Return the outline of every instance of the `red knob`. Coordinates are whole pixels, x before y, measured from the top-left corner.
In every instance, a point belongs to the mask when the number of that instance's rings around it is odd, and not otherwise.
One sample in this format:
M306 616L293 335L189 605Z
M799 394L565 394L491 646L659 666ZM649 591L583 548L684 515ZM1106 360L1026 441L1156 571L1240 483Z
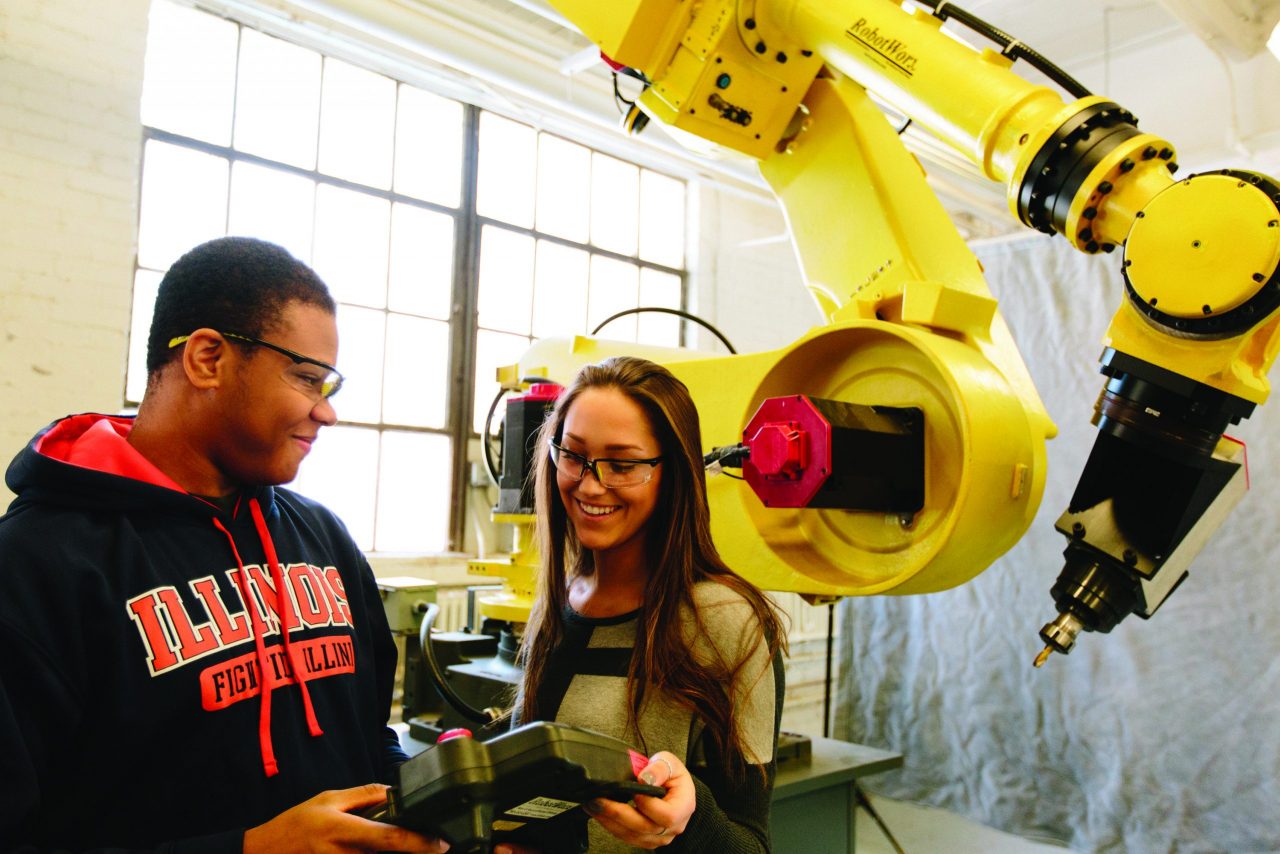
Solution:
M457 738L471 738L473 735L469 729L463 728L455 728L443 732L437 739L437 743L440 743Z
M564 387L555 383L533 383L525 394L521 395L519 399L542 400L556 400L564 390Z
M749 440L751 463L766 477L794 478L807 463L806 434L798 428L795 422L772 422L764 424Z

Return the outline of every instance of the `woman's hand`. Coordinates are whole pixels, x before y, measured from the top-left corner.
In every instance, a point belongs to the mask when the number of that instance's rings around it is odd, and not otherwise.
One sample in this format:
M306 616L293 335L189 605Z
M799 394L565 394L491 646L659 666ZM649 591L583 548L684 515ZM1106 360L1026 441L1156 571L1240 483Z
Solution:
M366 819L352 812L385 802L387 786L370 784L354 788L323 792L284 812L264 824L246 831L243 844L243 854L285 854L289 852L339 852L346 854L387 851L438 853L448 851L449 845L441 840L427 838L400 827Z
M696 792L692 778L684 764L671 752L661 751L651 757L648 764L638 776L641 782L666 788L668 792L661 798L639 795L634 796L635 807L600 797L584 805L584 809L608 832L630 845L646 849L664 847L684 831L696 806Z

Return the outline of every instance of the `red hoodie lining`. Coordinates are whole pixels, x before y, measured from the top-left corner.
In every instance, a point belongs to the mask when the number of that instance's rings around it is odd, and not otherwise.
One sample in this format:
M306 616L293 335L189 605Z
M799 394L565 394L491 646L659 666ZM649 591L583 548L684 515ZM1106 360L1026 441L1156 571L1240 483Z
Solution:
M182 492L188 492L165 474L129 444L126 439L134 424L132 417L81 414L64 419L35 441L34 450L50 458L72 465L144 482Z

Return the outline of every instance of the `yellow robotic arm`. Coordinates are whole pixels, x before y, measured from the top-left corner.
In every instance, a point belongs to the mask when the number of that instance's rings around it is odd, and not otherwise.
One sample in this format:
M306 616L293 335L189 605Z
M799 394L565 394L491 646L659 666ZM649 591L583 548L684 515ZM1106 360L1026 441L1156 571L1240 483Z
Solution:
M1095 253L1122 247L1126 298L1108 329L1102 369L1108 380L1096 408L1097 444L1059 529L1068 537L1065 568L1052 592L1060 615L1040 632L1049 650L1068 651L1081 630L1107 631L1129 612L1149 616L1185 574L1188 562L1243 490L1240 468L1222 432L1265 400L1279 336L1280 187L1264 176L1232 171L1176 180L1173 145L1138 129L1131 113L1056 74L1073 101L1011 72L1013 61L1034 53L947 2L917 2L913 12L893 0L551 0L613 61L643 74L649 84L636 107L681 135L753 156L785 210L807 283L827 321L780 351L717 358L683 351L651 351L596 339L539 342L521 359L517 373L566 380L580 364L623 351L666 363L694 392L708 444L752 446L751 483L717 477L709 484L715 540L728 562L761 587L824 597L935 591L959 584L979 573L1020 538L1036 513L1045 479L1045 443L1055 432L973 257L871 94L969 157L990 179L1005 185L1010 208L1028 227L1061 234L1082 252ZM919 469L921 486L907 498L866 499L857 482L862 470L876 470L878 439L901 429L921 439L899 446L887 458ZM976 50L941 31L948 16L977 27L1003 49ZM801 500L776 500L800 488Z

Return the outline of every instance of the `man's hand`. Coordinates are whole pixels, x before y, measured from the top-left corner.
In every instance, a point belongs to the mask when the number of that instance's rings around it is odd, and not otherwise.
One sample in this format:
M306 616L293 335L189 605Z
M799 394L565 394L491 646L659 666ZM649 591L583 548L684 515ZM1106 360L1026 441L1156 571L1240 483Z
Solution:
M448 844L441 840L428 838L402 828L352 815L353 811L376 805L385 801L387 787L378 783L342 790L326 791L282 813L264 824L245 832L243 854L370 854L383 851L440 853L448 850Z
M667 846L685 829L696 806L696 790L688 770L677 757L664 750L651 756L649 763L638 776L642 782L665 787L668 791L663 798L635 795L635 807L600 797L583 806L605 830L630 845L646 849L653 849Z

